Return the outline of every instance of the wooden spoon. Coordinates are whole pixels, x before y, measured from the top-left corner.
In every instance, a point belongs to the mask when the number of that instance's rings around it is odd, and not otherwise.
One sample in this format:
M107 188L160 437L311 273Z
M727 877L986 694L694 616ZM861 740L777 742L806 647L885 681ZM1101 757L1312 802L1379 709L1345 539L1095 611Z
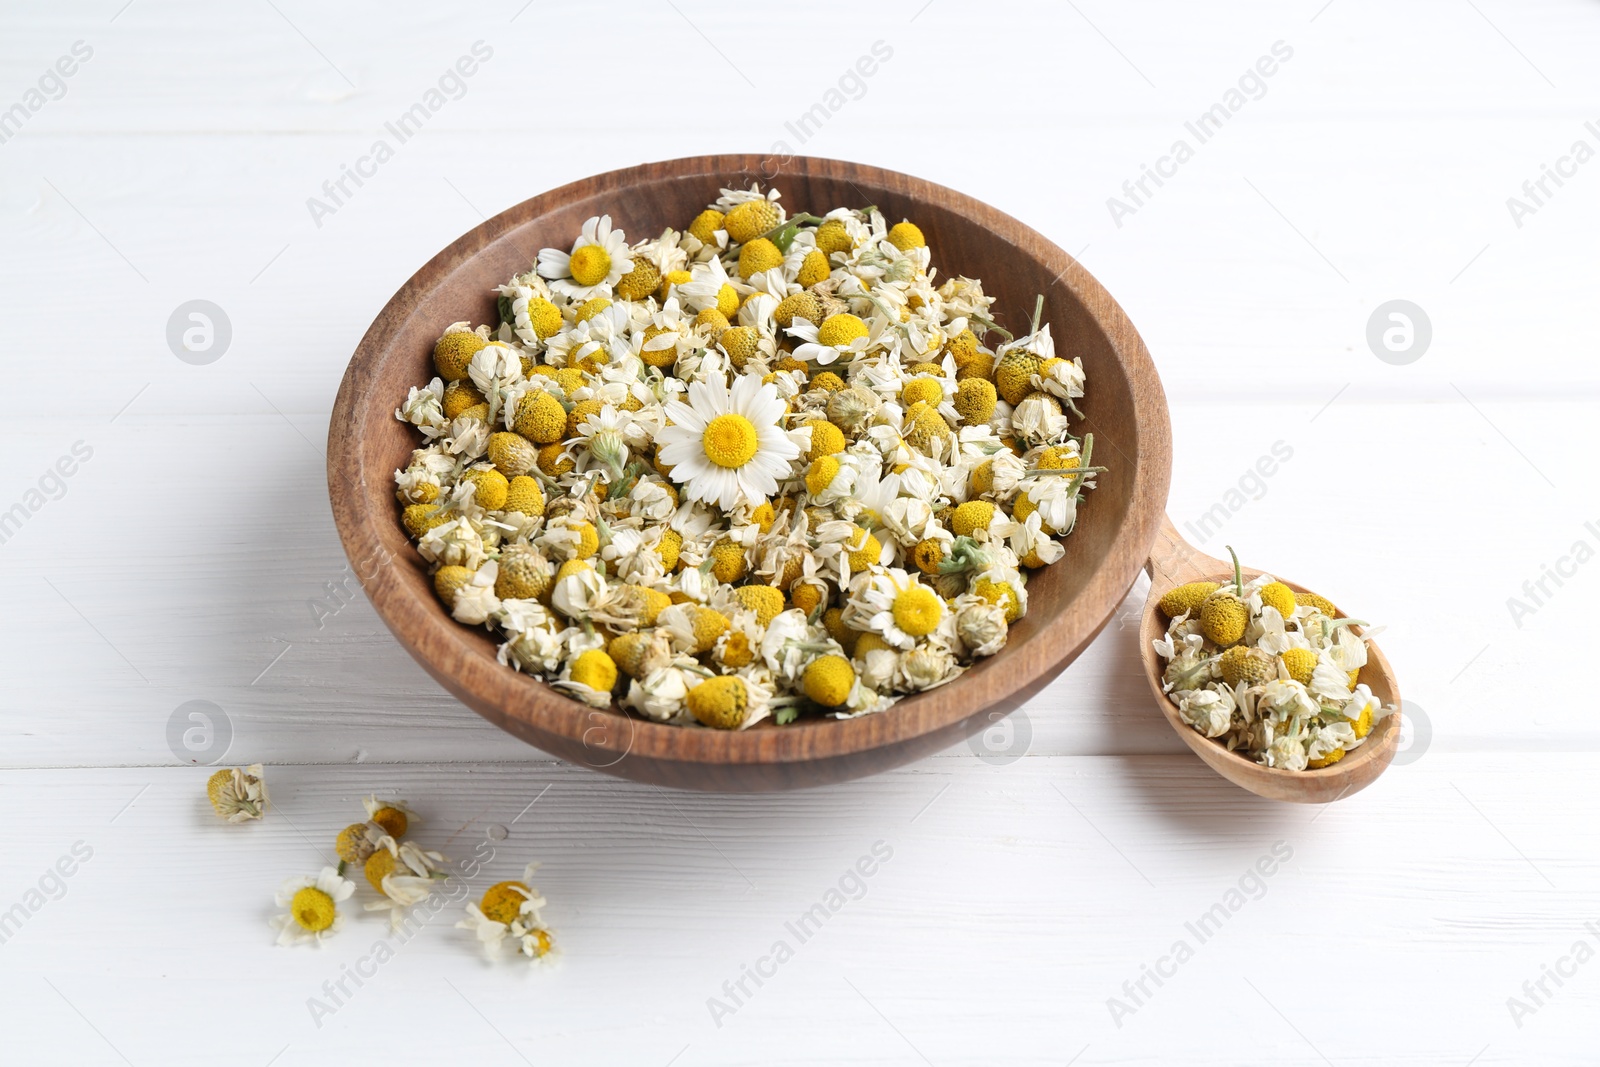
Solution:
M1251 792L1273 800L1324 804L1352 794L1368 786L1392 762L1401 733L1401 718L1398 709L1377 722L1364 742L1329 767L1296 771L1262 766L1249 757L1232 752L1182 721L1175 703L1163 692L1162 677L1167 662L1154 650L1153 643L1164 636L1168 621L1157 605L1164 594L1179 585L1196 581L1233 582L1233 565L1200 552L1181 537L1169 518L1165 518L1144 568L1152 581L1139 632L1140 649L1148 682L1171 727L1200 758L1226 779ZM1358 676L1382 705L1399 707L1401 701L1392 668L1376 644L1367 640L1368 660ZM1298 594L1312 591L1278 577ZM1246 581L1261 574L1260 570L1242 568Z

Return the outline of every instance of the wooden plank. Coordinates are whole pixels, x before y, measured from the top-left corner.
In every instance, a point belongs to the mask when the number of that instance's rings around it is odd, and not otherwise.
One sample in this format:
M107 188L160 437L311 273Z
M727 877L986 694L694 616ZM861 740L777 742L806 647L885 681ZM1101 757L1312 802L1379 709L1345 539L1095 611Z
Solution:
M0 776L0 816L8 827L8 901L80 839L94 855L5 945L0 980L12 1049L66 1042L76 1062L116 1062L63 998L133 1062L195 1063L219 1049L263 1064L288 1043L290 1064L359 1055L400 998L410 1005L404 1056L439 1055L449 1046L516 1063L497 1031L530 1060L663 1061L690 1045L680 1063L917 1061L906 1040L935 1063L1063 1062L1089 1045L1082 1062L1239 1062L1242 1029L1252 1062L1372 1061L1464 1063L1488 1044L1484 1062L1556 1061L1586 1029L1600 994L1582 969L1517 1029L1504 1002L1580 939L1600 877L1594 827L1547 814L1582 806L1584 756L1545 757L1537 774L1494 757L1434 754L1327 810L1268 805L1219 780L1191 757L1029 758L1002 768L953 759L827 790L741 798L666 793L563 766L268 768L277 811L260 824L227 827L206 810L203 770L9 771ZM324 952L272 950L266 923L278 879L319 865L322 852L368 791L410 799L424 818L417 838L460 859L505 827L474 893L535 857L566 960L552 973L485 967L450 911L416 936L319 1029L305 1003L385 937L383 920L358 914ZM880 840L892 853L805 943L787 928ZM795 954L717 1026L706 1003L781 939ZM1376 976L1408 991L1405 1004L1359 995L1359 1023L1326 1014L1327 991L1368 989ZM145 1025L138 986L185 1004L181 1032ZM1121 988L1158 964L1173 975L1133 997ZM796 1012L829 1017L829 1026L795 1026ZM1192 959L1162 962L1179 940L1190 944ZM1308 989L1302 959L1314 950L1319 974ZM245 970L250 994L217 976ZM106 949L106 916L117 919L116 951ZM1113 996L1134 1009L1113 1020Z

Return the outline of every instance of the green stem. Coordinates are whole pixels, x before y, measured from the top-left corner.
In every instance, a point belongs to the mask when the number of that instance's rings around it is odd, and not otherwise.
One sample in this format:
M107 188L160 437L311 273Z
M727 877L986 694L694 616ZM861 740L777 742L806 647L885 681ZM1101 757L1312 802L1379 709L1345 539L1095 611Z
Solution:
M1070 468L1030 468L1025 471L1025 476L1062 476L1069 477L1073 476L1107 472L1110 468L1101 466L1085 467L1080 467Z
M1036 299L1036 303L1031 322L1030 334L1037 334L1041 319L1045 299L1043 294L1039 294Z
M1081 461L1083 465L1073 470L1076 476L1069 488L1072 499L1076 501L1082 485L1082 480L1088 473L1101 471L1105 468L1096 468L1089 466L1092 457L1093 439L1093 433L1085 435Z
M1235 550L1230 545L1225 547L1227 547L1233 562L1235 590L1239 597L1243 598L1242 570Z

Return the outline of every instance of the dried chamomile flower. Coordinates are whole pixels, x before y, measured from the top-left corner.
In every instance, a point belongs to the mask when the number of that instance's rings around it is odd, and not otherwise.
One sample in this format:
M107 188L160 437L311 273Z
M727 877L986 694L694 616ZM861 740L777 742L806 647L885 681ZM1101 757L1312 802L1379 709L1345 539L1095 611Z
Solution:
M291 878L283 883L276 895L276 904L289 910L285 913L274 917L270 923L277 932L277 944L282 945L310 944L317 946L342 928L344 920L337 906L354 892L354 884L341 876L334 867L324 867L317 875Z
M335 841L335 851L341 861L341 873L346 865L363 866L371 856L385 835L385 830L377 822L352 823L339 832Z
M477 903L469 903L466 908L466 916L456 924L457 928L473 931L488 957L496 960L509 953L535 962L552 960L556 952L553 934L542 920L540 912L548 903L532 883L538 864L527 865L521 881L504 881L491 886Z
M225 768L212 773L207 783L207 795L216 814L228 822L235 824L263 818L269 801L261 763L242 768Z
M366 911L389 911L392 926L399 926L410 908L428 898L435 891L436 883L449 877L442 869L444 858L440 852L425 850L411 841L401 842L386 834L379 839L375 848L362 867L367 882L380 894L381 899L364 904Z
M1199 733L1266 766L1299 772L1332 766L1365 741L1377 721L1395 710L1382 705L1357 678L1367 659L1365 639L1352 631L1355 620L1335 619L1332 605L1313 594L1298 594L1265 574L1245 583L1235 555L1233 581L1226 583L1192 582L1169 591L1159 604L1169 621L1166 633L1153 646L1167 662L1162 681L1182 720Z
M375 794L362 799L363 806L367 813L369 821L379 826L385 834L397 839L404 837L410 828L421 821L413 810L403 801L393 799L380 801Z

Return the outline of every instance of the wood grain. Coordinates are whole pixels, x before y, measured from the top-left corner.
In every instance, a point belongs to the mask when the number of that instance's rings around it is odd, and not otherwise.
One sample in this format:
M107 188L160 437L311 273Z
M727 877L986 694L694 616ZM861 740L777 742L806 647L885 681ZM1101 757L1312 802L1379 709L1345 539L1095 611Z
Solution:
M346 551L380 617L431 675L487 719L549 753L626 777L691 789L757 791L812 786L872 773L933 753L990 724L992 712L1011 713L1067 666L1106 623L1141 567L1163 511L1170 475L1170 428L1161 385L1142 340L1117 303L1073 258L1018 221L957 192L893 171L831 160L795 158L774 173L763 156L735 155L681 159L602 174L526 201L468 232L419 270L383 309L356 351L341 384L329 431L328 474L334 518ZM1063 559L1030 581L1030 610L1001 654L981 661L954 683L904 700L885 714L729 732L671 727L584 707L497 663L491 638L451 621L432 592L424 564L398 524L391 475L414 447L411 428L393 418L393 407L410 385L428 380L431 345L445 323L493 321L492 286L529 265L536 248L567 243L587 217L607 212L626 232L653 233L691 218L725 186L746 186L757 179L780 189L790 210L875 203L889 219L912 218L924 230L940 270L983 278L1001 308L1027 306L1030 294L1041 293L1062 355L1082 357L1089 386L1079 431L1093 433L1108 472L1087 501Z

